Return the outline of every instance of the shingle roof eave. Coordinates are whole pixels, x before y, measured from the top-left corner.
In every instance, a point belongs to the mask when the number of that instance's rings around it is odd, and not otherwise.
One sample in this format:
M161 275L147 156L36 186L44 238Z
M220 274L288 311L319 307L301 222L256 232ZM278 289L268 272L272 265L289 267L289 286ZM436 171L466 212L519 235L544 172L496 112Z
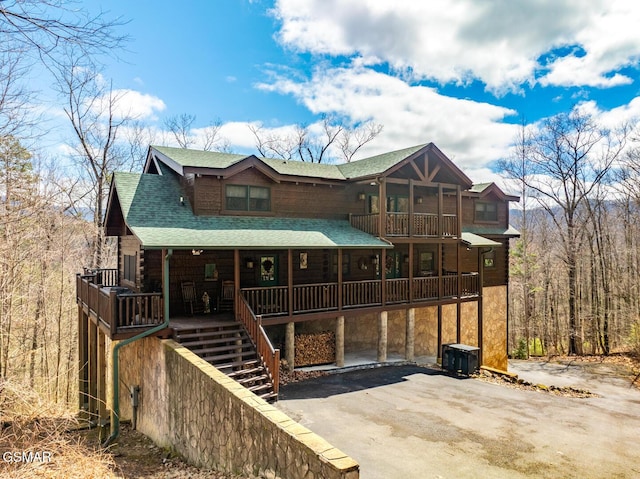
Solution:
M193 214L187 197L183 195L178 178L171 176L129 173L115 173L114 178L114 188L118 195L126 224L146 248L161 248L165 247L182 248L306 248L389 248L390 245L375 237L352 227L347 220L303 218L228 216L198 216Z

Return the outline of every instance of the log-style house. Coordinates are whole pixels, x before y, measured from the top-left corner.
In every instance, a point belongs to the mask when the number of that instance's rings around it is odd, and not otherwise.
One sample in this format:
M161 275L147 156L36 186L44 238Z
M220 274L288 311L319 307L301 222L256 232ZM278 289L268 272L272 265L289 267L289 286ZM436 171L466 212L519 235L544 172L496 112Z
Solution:
M107 346L163 324L169 326L154 334L179 339L195 352L259 394L271 399L277 392L280 348L290 368L314 362L295 342L304 337L304 347L324 351L323 361L344 365L345 354L367 351L383 362L389 355L441 357L442 344L459 343L479 347L481 364L500 369L507 368L507 292L509 239L519 234L509 224L509 202L517 200L492 183L476 185L431 142L341 165L317 164L232 154L150 146L143 174L115 173L111 188L105 222L106 235L117 237L118 268L85 272L77 277L80 333L81 398L99 396L104 368L99 357Z

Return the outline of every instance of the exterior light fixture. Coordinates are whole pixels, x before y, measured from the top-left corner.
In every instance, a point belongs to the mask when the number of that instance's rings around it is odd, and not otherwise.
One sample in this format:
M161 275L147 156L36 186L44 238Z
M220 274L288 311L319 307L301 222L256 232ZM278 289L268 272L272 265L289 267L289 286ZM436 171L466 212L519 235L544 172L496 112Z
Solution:
M192 249L192 255L194 256L198 256L204 251L200 249L201 250Z
M423 197L421 196L417 196L415 199L415 203L418 204L422 204L423 202Z
M363 192L359 192L358 195L358 200L360 201L364 201L366 198L366 194Z

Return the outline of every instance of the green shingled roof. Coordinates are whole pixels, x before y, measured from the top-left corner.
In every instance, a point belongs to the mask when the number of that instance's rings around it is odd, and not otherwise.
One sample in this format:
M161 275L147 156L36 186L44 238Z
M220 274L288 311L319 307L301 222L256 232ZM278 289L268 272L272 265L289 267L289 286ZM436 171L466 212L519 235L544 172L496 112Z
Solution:
M463 231L479 235L486 236L505 236L516 237L520 236L520 232L512 226L510 225L506 228L498 226L485 226L474 225L470 226L463 226Z
M194 216L186 196L184 207L179 200L183 194L178 181L173 176L129 173L115 173L114 184L126 223L145 248L214 248L218 249L247 248L255 249L290 248L300 249L329 248L390 248L389 244L352 227L347 220L337 220L294 218L229 216Z
M423 144L347 163L337 165L312 163L292 160L284 160L265 158L257 158L279 174L286 175L337 180L342 180L380 175L403 160L427 146L427 144ZM150 147L183 167L196 167L225 169L252 156L205 151L201 151L159 146Z
M339 165L337 167L346 179L370 176L380 174L427 146L427 144L423 144L387 153Z
M247 155L234 154L218 152L194 150L179 148L160 146L152 146L152 148L171 159L181 166L201 167L222 168L226 168L246 158Z

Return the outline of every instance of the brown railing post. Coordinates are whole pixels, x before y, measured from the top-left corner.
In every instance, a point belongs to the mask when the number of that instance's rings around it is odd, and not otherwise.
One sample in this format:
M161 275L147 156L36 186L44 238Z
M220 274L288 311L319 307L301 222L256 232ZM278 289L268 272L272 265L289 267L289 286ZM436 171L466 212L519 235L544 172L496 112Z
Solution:
M110 307L107 309L110 313L110 321L109 321L111 337L113 338L117 332L118 321L117 314L117 293L113 290L109 292L109 297Z

